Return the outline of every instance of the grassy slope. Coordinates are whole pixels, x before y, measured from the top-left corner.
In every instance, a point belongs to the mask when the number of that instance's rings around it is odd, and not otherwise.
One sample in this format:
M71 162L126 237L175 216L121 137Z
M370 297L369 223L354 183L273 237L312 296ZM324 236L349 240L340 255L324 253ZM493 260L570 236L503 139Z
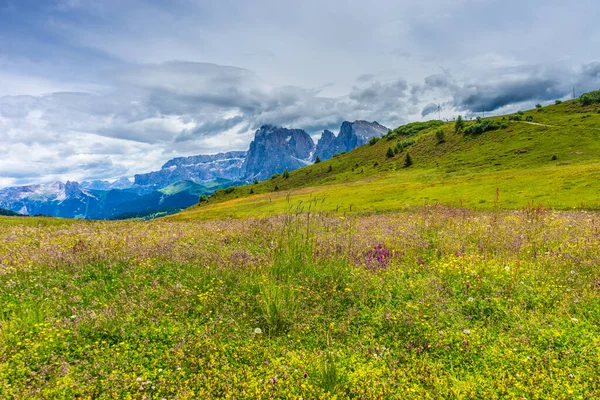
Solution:
M444 124L446 143L436 144L435 129L425 130L415 137L416 144L409 149L415 163L411 168L402 168L406 151L388 160L385 155L388 148L405 139L383 140L372 146L366 145L327 161L291 172L289 179L278 178L252 185L237 188L230 194L218 193L207 203L195 206L171 218L183 219L263 216L283 212L311 198L319 199L319 209L350 212L390 211L427 203L460 204L475 208L491 208L496 206L497 188L499 205L508 208L518 208L533 202L559 208L600 208L600 185L596 182L600 174L600 117L595 106L584 107L573 101L526 112L522 120L531 114L535 124L524 122L510 122L508 128L490 132L474 137L454 133L454 123ZM489 119L501 120L502 116Z

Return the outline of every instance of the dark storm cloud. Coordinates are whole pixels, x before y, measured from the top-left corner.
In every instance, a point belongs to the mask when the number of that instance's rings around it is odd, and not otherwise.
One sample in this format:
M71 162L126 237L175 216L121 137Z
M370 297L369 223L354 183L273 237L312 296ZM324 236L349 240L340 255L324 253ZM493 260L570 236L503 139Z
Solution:
M425 117L437 111L438 111L438 105L434 103L428 103L423 109L420 116Z
M568 87L557 79L538 77L529 77L516 80L512 80L485 85L477 84L470 84L457 88L453 95L453 106L459 110L479 111L483 109L486 111L494 111L506 106L520 103L528 101L548 101L562 98L569 93Z

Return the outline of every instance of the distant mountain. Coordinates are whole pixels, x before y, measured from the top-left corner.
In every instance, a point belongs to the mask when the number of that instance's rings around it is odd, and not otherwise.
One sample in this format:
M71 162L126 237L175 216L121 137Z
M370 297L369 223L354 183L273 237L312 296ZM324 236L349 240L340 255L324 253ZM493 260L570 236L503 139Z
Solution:
M18 216L21 214L18 214L12 211L1 208L0 209L0 216Z
M276 173L281 173L286 169L293 170L310 164L315 146L313 140L304 130L298 129L289 129L277 127L269 125L265 125L256 131L254 140L251 142L246 159L242 167L244 175L247 180L255 179L262 180L266 179Z
M134 184L127 178L123 177L113 182L96 180L91 182L84 181L80 183L81 187L85 189L98 190L126 189L131 188Z
M121 218L129 216L142 217L174 212L198 203L199 196L212 194L216 189L239 185L258 179L262 181L286 170L291 171L313 163L317 154L323 159L331 158L334 154L350 150L367 142L374 136L383 136L388 129L375 122L356 121L343 123L337 136L330 131L325 131L316 146L309 134L300 129L290 129L269 125L265 125L258 129L248 151L235 151L216 154L174 158L163 165L160 170L136 175L133 182L125 177L115 181L54 182L49 184L33 185L0 189L0 207L24 215L44 215L69 218L104 219Z
M56 216L83 217L86 213L86 208L90 201L96 202L97 198L93 193L83 188L76 182L54 182L49 184L6 188L0 190L0 207L5 208L23 215L41 215Z
M111 219L124 213L136 213L148 210L175 209L179 210L190 206L198 202L199 196L212 194L216 188L231 186L231 181L214 182L209 186L203 186L190 181L184 181L163 188L159 191L153 191L149 193L139 194L136 188L104 190L96 190L83 188L78 182L55 182L48 184L6 188L0 190L0 207L25 215L43 215L67 218L105 219Z
M201 184L210 183L219 180L235 181L239 180L243 177L242 166L246 157L246 152L242 151L235 151L233 152L221 153L213 155L200 155L188 157L181 157L170 160L162 166L161 170L148 173L135 175L135 186L157 190L177 182L186 180Z
M388 133L389 129L376 122L370 122L358 120L351 123L347 121L343 122L340 128L339 134L336 137L330 130L325 130L322 135L317 144L314 159L318 156L322 160L330 159L335 154L349 151L357 147L368 143L371 138L376 137L381 137Z

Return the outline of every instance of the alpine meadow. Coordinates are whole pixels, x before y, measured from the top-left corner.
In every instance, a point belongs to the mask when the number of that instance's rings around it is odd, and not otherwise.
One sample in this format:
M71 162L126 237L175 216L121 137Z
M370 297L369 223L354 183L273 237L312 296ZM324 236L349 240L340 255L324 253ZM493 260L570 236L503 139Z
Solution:
M553 1L425 0L350 2L334 1L153 1L28 0L0 3L0 258L0 399L126 399L153 400L232 399L573 399L600 399L600 63L592 59L600 36L598 3L586 0L566 6Z

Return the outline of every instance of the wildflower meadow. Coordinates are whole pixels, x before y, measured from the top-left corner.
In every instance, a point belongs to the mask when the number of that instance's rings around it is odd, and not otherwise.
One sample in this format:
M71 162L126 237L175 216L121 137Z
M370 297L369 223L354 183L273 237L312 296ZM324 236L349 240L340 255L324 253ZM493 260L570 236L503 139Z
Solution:
M549 210L531 207L518 211L480 211L434 206L381 215L346 216L307 212L259 219L208 221L43 222L32 219L0 219L0 399L208 399L212 398L357 399L542 399L594 399L600 397L600 216L597 212Z

